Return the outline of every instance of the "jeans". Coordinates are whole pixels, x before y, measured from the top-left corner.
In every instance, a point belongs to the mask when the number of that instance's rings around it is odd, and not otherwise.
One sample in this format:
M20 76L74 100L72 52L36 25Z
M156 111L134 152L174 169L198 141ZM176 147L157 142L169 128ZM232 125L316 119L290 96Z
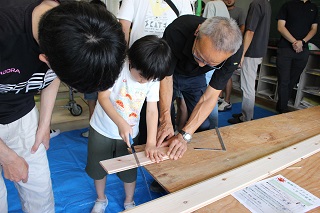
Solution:
M178 74L174 74L173 77L173 89L181 91L181 92L183 96L187 107L188 115L189 116L190 116L196 105L199 102L200 98L204 93L207 87L205 76L205 74L202 74L198 76L192 76L194 77L180 75ZM197 131L202 131L210 129L210 122L208 118L200 125L200 126ZM173 97L173 101L174 99L176 97Z

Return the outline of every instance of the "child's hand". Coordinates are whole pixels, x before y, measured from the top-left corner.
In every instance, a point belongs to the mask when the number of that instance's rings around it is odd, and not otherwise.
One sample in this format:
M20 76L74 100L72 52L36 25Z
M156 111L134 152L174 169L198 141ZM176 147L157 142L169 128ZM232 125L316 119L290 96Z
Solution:
M160 151L155 145L148 145L148 144L147 142L145 149L145 153L148 158L153 162L160 163L158 162L163 161L163 158L165 154Z
M132 136L133 133L132 126L127 123L128 122L123 122L122 124L118 126L118 129L120 137L122 138L129 148L130 146L131 148L131 145L129 139L129 133Z

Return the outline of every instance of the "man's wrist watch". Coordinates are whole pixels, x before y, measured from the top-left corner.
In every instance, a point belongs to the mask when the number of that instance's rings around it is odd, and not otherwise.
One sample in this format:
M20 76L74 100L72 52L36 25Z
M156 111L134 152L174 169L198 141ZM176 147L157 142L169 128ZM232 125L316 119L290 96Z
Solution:
M185 141L190 142L191 142L192 136L188 133L182 130L179 131L179 132L182 136Z
M306 44L305 40L303 39L302 38L302 43L303 45Z

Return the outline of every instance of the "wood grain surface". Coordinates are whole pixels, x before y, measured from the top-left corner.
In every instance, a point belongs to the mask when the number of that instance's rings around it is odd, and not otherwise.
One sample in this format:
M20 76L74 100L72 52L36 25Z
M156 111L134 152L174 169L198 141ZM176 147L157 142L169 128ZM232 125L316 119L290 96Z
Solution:
M193 147L221 148L218 138L214 129L194 134L192 142L188 144L188 150L181 159L175 161L171 160L164 161L159 164L150 164L145 167L156 180L169 192L174 192L218 175L258 159L304 140L320 133L320 106L311 108L273 116L221 128L219 129L227 151L214 151L194 150Z
M294 164L319 152L320 152L320 134L310 138L264 157L227 172L186 188L141 205L127 212L137 212L135 213L144 212L165 213L178 212L185 213L192 212L206 206L205 209L208 210L207 205L219 200L231 194L232 193L260 180L276 173ZM300 167L294 166L296 167L291 167L291 169Z

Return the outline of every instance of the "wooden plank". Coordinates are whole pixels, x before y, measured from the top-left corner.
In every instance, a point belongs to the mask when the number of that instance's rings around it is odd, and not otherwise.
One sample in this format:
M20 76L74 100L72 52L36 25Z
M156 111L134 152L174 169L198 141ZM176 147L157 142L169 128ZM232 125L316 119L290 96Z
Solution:
M285 177L296 184L308 191L317 197L320 197L320 186L319 182L320 178L320 152L319 152L309 157L304 159L303 159L297 163L282 170L273 175L277 175L279 174ZM228 196L224 198L210 204L194 212L197 213L210 213L214 212L223 213L250 213L250 211L236 199L232 195L228 195ZM308 211L308 213L320 213L320 207Z
M101 166L103 167L108 174L111 174L119 172L138 167L138 166L134 157L132 153L128 155L122 156L115 158L102 161L100 161ZM143 166L154 163L148 158L146 156L144 151L136 153L139 160L141 166ZM168 152L168 147L163 147L159 149L164 153ZM165 160L169 159L169 158L166 154L163 158L163 160Z
M293 145L320 133L320 106L268 117L225 127L219 128L222 138L227 149L227 152L217 151L201 151L192 149L195 147L200 147L221 148L215 130L210 130L194 134L192 142L188 144L188 149L182 158L176 161L165 161L159 164L152 164L145 166L148 171L167 191L171 193L211 178L238 167L273 153L289 146Z
M184 189L157 199L139 206L125 212L151 212L155 213L157 212L161 213L184 212L191 212L209 204L222 198L255 182L263 179L314 154L320 151L320 134L304 141L274 153L230 171Z

